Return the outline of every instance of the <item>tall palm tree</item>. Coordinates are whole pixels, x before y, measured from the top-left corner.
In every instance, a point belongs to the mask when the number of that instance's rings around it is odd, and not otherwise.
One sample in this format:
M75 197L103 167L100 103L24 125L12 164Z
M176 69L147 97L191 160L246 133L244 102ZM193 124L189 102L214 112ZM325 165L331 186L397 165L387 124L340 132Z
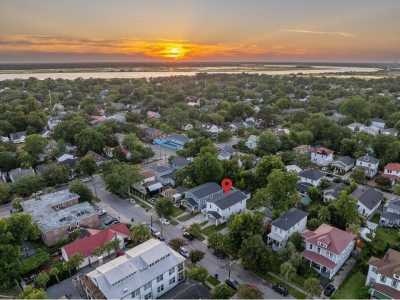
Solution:
M140 225L134 225L130 230L130 237L135 246L151 238L151 233L149 229L146 225L142 224L138 224Z

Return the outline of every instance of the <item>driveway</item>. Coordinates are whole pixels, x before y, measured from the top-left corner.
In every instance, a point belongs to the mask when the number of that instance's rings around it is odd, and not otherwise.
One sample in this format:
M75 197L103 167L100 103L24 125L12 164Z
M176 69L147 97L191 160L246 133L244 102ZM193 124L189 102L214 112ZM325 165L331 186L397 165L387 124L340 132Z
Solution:
M11 202L9 203L5 203L7 204L0 205L0 219L3 218L5 218L9 216L10 215L10 211L12 208L12 204Z
M145 209L138 205L133 204L107 191L101 176L94 176L93 182L88 182L87 186L93 190L95 186L98 198L102 201L96 204L107 211L112 215L116 217L120 217L121 222L125 222L130 223L131 218L134 218L134 223L153 222L154 227L161 231L167 242L172 239L177 238L182 238L183 228L183 223L176 226L172 225L161 225L156 214L153 210L146 211ZM187 249L192 250L196 249L202 251L206 254L199 264L207 269L211 275L218 274L219 281L223 281L228 278L229 265L227 260L218 258L212 254L211 250L207 248L206 244L198 240L188 241ZM251 272L244 270L240 264L233 263L231 267L231 277L241 283L255 284L264 294L264 298L284 298L276 293L269 287L265 281ZM197 216L192 219L197 220ZM199 217L199 220L204 220Z

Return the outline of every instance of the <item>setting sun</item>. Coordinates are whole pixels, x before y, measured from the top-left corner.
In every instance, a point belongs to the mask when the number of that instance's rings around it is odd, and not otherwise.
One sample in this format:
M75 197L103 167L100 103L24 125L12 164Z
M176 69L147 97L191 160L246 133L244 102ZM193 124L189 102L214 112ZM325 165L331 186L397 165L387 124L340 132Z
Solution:
M161 54L164 58L180 59L184 57L190 51L182 45L177 44L173 44L171 45L166 45Z

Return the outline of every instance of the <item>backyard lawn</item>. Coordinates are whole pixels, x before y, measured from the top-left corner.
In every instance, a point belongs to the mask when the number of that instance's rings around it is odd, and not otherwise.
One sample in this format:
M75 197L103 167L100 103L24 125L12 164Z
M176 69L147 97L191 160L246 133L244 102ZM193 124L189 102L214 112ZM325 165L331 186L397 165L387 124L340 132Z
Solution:
M222 223L224 224L215 225L211 225L206 227L202 229L202 233L207 236L209 237L213 233L221 231L222 229L226 227L226 223Z
M369 298L368 294L368 290L365 285L366 276L359 271L350 274L341 286L334 294L332 298L335 299L364 299Z

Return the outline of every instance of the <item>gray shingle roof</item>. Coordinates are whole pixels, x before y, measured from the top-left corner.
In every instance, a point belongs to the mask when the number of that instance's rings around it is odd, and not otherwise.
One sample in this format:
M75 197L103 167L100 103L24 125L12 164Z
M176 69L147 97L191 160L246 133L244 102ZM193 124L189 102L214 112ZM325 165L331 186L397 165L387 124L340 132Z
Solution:
M248 198L248 195L245 194L241 191L237 190L233 190L226 193L221 194L221 196L211 200L209 201L212 202L216 205L221 209L225 209Z
M352 157L348 156L338 156L336 159L336 161L342 162L344 164L348 166L353 165L354 165L355 161Z
M304 218L308 216L308 213L305 212L296 208L292 208L277 219L272 222L272 225L277 227L286 231L288 230L303 219Z
M359 201L366 207L369 209L372 209L382 201L383 201L383 197L384 198L382 193L372 188L370 188L358 187L352 194L352 196L356 198Z
M367 154L368 155L361 156L363 157L358 158L358 160L366 163L370 163L375 164L379 163L379 160L374 157Z
M195 197L200 198L202 198L206 196L217 192L222 190L221 186L214 182L208 182L194 188L193 188L190 190L188 192L192 193Z
M313 169L310 169L299 172L299 176L302 177L307 178L313 180L317 180L321 179L324 175L318 170Z

